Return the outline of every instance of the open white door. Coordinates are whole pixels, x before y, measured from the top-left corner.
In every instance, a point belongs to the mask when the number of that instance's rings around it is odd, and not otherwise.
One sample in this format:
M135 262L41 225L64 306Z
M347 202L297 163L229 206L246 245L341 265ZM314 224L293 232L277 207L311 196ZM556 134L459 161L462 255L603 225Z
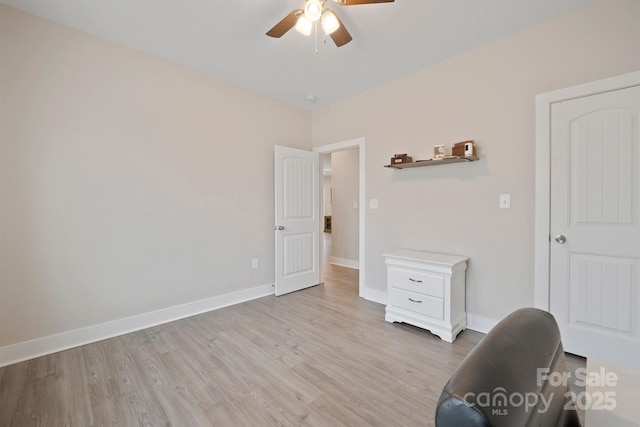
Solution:
M554 103L551 109L551 126L550 311L558 319L565 351L610 362L640 370L640 100L640 85L623 89L585 96Z
M319 206L319 155L312 152L280 146L275 146L275 295L278 296L319 284L319 237L320 229Z

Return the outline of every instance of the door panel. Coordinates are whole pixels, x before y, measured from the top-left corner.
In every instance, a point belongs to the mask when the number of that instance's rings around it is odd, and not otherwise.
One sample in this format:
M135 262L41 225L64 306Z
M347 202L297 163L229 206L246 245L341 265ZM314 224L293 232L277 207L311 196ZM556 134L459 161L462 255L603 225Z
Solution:
M574 223L591 224L631 224L633 193L633 130L637 125L637 112L629 111L609 111L593 113L575 120L571 125L571 153L574 176L572 181L574 193L573 214Z
M276 263L275 294L281 295L315 285L319 283L319 234L320 230L319 209L319 154L287 147L275 146L275 188L276 252L275 259Z
M603 328L609 332L617 332L623 335L628 335L632 333L631 320L633 316L632 291L635 286L632 273L638 266L637 260L621 258L604 257L584 254L571 254L570 269L569 302L570 300L569 324Z
M640 87L636 86L631 88L587 96L553 104L551 111L551 173L550 310L558 320L565 349L570 352L640 369L640 191Z
M315 233L283 234L284 264L283 277L290 277L293 275L305 273L313 271L314 267L314 258L315 252L313 248L316 244Z

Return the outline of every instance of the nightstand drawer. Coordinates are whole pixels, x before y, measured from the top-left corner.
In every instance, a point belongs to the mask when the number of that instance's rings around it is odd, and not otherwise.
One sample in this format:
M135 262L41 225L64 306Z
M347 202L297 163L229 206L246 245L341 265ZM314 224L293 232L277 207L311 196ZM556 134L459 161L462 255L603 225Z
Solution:
M444 298L444 277L442 276L426 273L394 268L388 268L388 282L390 286L406 290L439 298Z
M411 311L423 315L442 320L444 317L444 301L441 299L432 297L422 294L395 288L391 288L389 298L390 305Z

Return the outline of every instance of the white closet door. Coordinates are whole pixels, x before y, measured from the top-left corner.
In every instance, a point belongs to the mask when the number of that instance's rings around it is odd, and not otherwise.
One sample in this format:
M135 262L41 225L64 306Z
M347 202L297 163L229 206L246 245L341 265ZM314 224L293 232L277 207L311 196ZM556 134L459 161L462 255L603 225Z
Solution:
M553 103L551 111L551 182L550 310L558 321L566 351L640 369L640 86Z

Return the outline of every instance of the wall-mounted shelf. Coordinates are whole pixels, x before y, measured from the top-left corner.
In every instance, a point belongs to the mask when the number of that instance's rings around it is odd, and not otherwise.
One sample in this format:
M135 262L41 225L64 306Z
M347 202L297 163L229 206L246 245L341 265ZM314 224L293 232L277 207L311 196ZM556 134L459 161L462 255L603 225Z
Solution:
M450 156L442 159L432 160L434 159L426 160L418 160L414 162L406 163L401 163L386 165L384 167L396 169L402 169L428 166L432 166L455 163L459 163L475 161L479 160L479 158L475 156Z

